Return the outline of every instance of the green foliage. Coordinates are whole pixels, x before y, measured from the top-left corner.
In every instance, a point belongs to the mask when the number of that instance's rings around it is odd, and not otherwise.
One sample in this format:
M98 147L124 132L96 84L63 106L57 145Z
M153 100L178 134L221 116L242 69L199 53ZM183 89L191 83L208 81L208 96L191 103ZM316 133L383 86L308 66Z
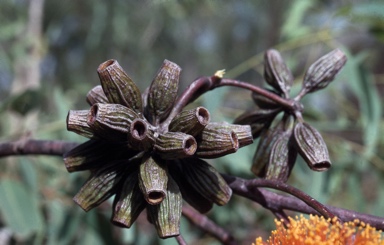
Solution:
M304 99L305 119L321 131L331 155L332 168L326 173L313 173L300 158L292 173L289 183L321 201L336 206L381 216L384 203L384 142L381 136L383 128L382 111L383 53L384 26L382 10L384 5L381 1L308 1L302 0L280 1L232 1L224 4L220 1L170 1L154 0L133 2L117 0L109 1L45 1L41 40L26 40L22 35L27 28L29 1L8 0L0 2L0 141L6 141L26 137L69 140L83 142L83 138L66 131L65 120L68 109L86 109L85 96L89 89L98 84L96 70L99 64L112 57L117 60L142 90L147 87L164 59L174 61L182 67L180 90L184 89L192 80L201 75L212 75L216 70L227 68L226 76L262 85L263 51L272 47L280 51L297 80L292 89L293 95L300 86L304 71L318 58L332 49L340 48L349 55L347 65L334 82L322 92ZM87 174L70 174L66 172L62 159L54 157L20 157L0 158L0 230L8 227L17 243L80 244L168 244L169 240L157 240L153 226L149 226L144 214L130 230L114 227L110 223L110 207L85 213L71 201L73 196L87 178ZM262 207L240 197L235 197L225 206L215 208L207 215L245 243L253 241L260 229L269 230L274 217ZM250 93L232 88L219 88L202 96L193 104L204 106L211 112L212 121L231 121L245 110L254 107ZM40 42L41 63L39 68L41 85L38 90L15 93L11 89L15 78L15 69L28 55L28 47L35 41ZM220 171L242 177L253 178L250 168L257 141L234 154L211 162ZM187 241L202 244L213 244L214 239L183 219L181 230Z

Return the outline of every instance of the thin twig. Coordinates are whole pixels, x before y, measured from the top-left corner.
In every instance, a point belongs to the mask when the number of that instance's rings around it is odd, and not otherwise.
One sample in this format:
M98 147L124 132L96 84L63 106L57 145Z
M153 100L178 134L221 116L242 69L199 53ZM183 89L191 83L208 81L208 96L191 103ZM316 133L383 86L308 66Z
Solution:
M206 216L196 211L192 208L184 205L182 209L182 214L189 220L193 223L219 240L224 244L233 245L237 244L234 239L229 232L225 230L216 224Z
M282 209L296 211L302 213L319 215L319 213L314 209L301 200L291 197L278 194L270 191L257 188L250 188L253 190L251 191L247 188L250 186L246 183L250 180L245 180L240 178L226 175L224 177L235 194L242 196L258 203L263 206L263 207L272 211L280 210ZM345 222L352 221L356 219L369 224L379 230L384 230L384 218L376 216L365 214L350 210L335 207L327 205L325 205L331 212Z
M294 187L291 186L283 182L263 179L251 179L253 180L244 181L244 184L249 191L254 191L252 190L258 187L265 187L283 191L292 195L300 199L315 210L322 215L327 218L334 218L335 216L327 207L316 200L307 194ZM225 175L223 175L227 182L231 182L236 177Z
M186 241L184 239L181 234L175 237L175 238L179 245L187 245Z

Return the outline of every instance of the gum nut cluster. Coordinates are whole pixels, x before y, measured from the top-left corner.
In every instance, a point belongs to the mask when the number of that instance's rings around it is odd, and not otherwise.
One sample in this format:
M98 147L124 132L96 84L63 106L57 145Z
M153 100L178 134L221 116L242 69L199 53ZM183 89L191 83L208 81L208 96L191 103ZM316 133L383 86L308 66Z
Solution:
M313 127L304 121L301 114L303 107L299 102L306 94L315 92L326 87L331 82L346 63L346 56L341 50L336 49L325 55L320 58L308 68L304 77L301 90L294 99L290 99L290 90L293 84L294 79L292 74L278 51L272 49L266 51L264 58L264 80L272 87L269 91L277 96L290 100L294 106L292 110L288 110L275 101L262 95L253 93L252 97L256 105L256 109L250 112L246 112L238 117L234 122L239 124L250 125L252 129L252 134L254 138L260 137L259 143L254 156L251 170L256 175L263 178L277 180L285 182L288 178L294 165L298 154L304 159L311 170L318 171L325 171L331 167L331 163L327 147L320 133ZM279 113L283 113L282 117L277 117Z
M90 139L71 150L64 155L65 166L69 172L89 170L92 174L73 199L85 212L95 207L114 195L113 210L111 222L117 225L129 228L144 209L146 209L149 221L154 224L160 237L165 238L179 235L180 219L183 199L196 209L203 213L209 211L214 204L223 205L229 201L232 191L216 169L200 158L215 158L236 152L240 147L253 143L252 135L250 126L210 122L210 113L203 107L171 113L175 109L181 67L172 62L165 60L149 87L142 95L132 80L115 60L108 60L100 65L97 71L102 85L94 87L87 95L87 101L92 107L88 110L70 110L67 117L67 129Z

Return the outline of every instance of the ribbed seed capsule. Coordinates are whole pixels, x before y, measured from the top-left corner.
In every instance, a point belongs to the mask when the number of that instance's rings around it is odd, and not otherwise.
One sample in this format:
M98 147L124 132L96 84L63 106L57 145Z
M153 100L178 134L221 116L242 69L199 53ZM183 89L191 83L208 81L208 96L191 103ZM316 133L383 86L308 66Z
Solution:
M261 109L268 109L266 110L281 108L281 106L276 102L260 94L252 92L252 98L256 105ZM275 94L278 95L274 90L265 89L268 90L270 92Z
M88 138L92 138L94 135L92 130L88 124L87 123L88 110L70 110L68 113L66 121L67 126L67 130L70 131L74 132L80 135Z
M277 109L258 109L248 112L243 113L243 114L236 118L234 122L235 124L250 125L251 127L251 131L253 138L258 138L264 129L269 127L276 116L281 110L280 108Z
M185 177L183 166L190 163L182 162L185 160L181 160L171 164L168 169L170 174L174 179L176 181L181 193L184 200L201 213L205 213L212 209L213 205L212 201L206 198L196 190L192 183L189 182Z
M239 148L253 143L253 140L251 128L249 125L232 124L225 122L218 123L216 122L212 122L214 123L210 123L208 127L211 129L219 130L223 130L224 132L228 132L228 130L232 130L237 136L239 144Z
M122 144L112 144L109 142L98 140L90 140L74 148L68 152L64 154L64 162L68 172L80 171L85 170L91 169L95 169L111 162L118 159L124 159L125 156L130 155L134 155L135 152L127 150L126 146Z
M73 199L83 210L88 211L97 206L106 200L110 197L115 194L115 190L124 173L123 168L119 168L115 163L98 170L91 175L90 177Z
M107 104L95 103L91 108L89 112L87 122L88 124L95 134L105 139L110 139L115 140L116 138L125 140L129 131L130 126L133 120L138 117L137 113L131 109L121 105L117 104Z
M184 133L178 132L168 132L164 134L159 134L159 135L154 146L154 150L164 159L176 159L183 158L191 156L196 152L197 146L196 139L192 136Z
M184 176L189 183L193 183L192 187L199 193L207 199L221 206L226 204L230 200L232 193L232 191L220 174L217 170L210 165L204 161L198 158L190 158L182 160L182 165Z
M158 158L155 160L152 156L148 156L143 158L143 160L140 166L139 179L139 186L143 194L145 199L149 204L154 205L161 203L166 196L167 190L167 186L168 178L167 171L164 164L160 163Z
M256 175L260 177L264 177L265 172L265 168L266 168L269 162L270 156L271 151L274 144L280 137L283 132L282 128L278 126L277 127L271 128L263 132L260 137L257 149L253 158L253 163L251 169L252 172Z
M310 66L307 71L304 77L303 85L301 93L301 98L304 94L314 92L321 89L325 87L330 83L345 64L347 60L346 56L340 49L336 49L323 56Z
M239 147L239 142L238 137L234 131L227 129L227 130L212 128L208 124L201 133L201 134L197 136L198 147L196 152L196 156L204 158L215 158L223 156L237 151Z
M120 104L132 109L138 112L142 112L142 104L141 95L140 91L136 85L132 80L125 72L116 60L108 60L100 65L97 70L101 83L104 92L110 103Z
M138 172L134 171L124 178L125 180L121 187L121 190L117 192L114 200L113 207L113 213L111 221L116 225L124 227L130 228L133 223L137 218L142 211L146 206L146 202L140 189L137 182L138 178Z
M103 90L101 85L97 85L99 86L96 86L88 92L86 100L91 106L96 103L109 103L109 102Z
M294 128L294 140L297 149L299 153L306 162L311 169L315 171L325 171L331 167L331 163L329 159L329 155L327 147L321 135L315 128L304 122L297 122Z
M179 235L180 231L179 232L181 214L182 210L182 197L179 189L175 181L169 175L168 184L166 190L166 196L160 204L156 205L148 205L147 210L151 221L155 226L157 230L159 237L164 238L172 237Z
M163 64L156 76L152 82L148 93L146 111L145 109L146 118L154 125L158 125L161 121L167 117L169 113L172 108L177 95L179 80L181 69L178 65L168 60L164 60Z
M265 178L270 179L286 182L295 163L297 155L297 151L290 143L291 136L292 134L292 130L285 132L274 142L270 155L269 162L266 167L266 171Z
M149 124L146 120L138 118L136 118L131 124L130 129L129 127L128 141L133 149L140 150L147 150L151 148L152 148L156 141L153 130L150 129Z
M271 49L266 51L264 58L265 58L264 68L264 77L268 84L275 88L279 92L284 93L285 97L289 99L289 92L291 87L293 83L293 77L291 71L287 67L279 52L273 49Z
M206 108L202 107L198 107L196 108L191 110L187 110L183 111L176 116L171 122L169 126L169 131L174 132L182 132L190 135L195 136L201 132L209 122L210 120L210 116L209 112Z

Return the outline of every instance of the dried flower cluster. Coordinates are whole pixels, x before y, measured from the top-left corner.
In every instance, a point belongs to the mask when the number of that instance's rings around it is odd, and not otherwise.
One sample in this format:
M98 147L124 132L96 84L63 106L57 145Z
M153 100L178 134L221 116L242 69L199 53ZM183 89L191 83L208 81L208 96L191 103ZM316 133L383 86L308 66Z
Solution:
M176 103L179 80L181 70L179 66L166 59L153 80L150 86L142 95L136 85L115 60L110 60L101 64L98 69L101 86L97 86L88 93L87 100L92 107L88 110L71 110L67 115L67 129L91 139L63 155L68 172L90 170L91 175L73 200L86 211L96 207L114 194L112 223L129 228L141 212L146 208L149 219L156 227L159 236L163 238L179 235L179 231L182 202L182 198L201 212L208 212L213 204L224 205L229 201L232 191L218 172L201 158L215 158L236 152L238 148L253 142L250 126L236 125L225 123L210 123L210 113L202 107L184 111L173 117L171 112Z
M254 138L260 137L259 143L253 159L252 172L260 177L285 181L287 180L296 160L298 152L311 169L317 171L326 171L331 165L327 147L320 133L313 127L304 121L302 117L303 106L299 102L307 93L311 93L319 90L327 86L346 63L346 55L341 51L337 49L322 57L309 67L304 77L301 91L294 99L290 99L290 90L294 80L291 72L287 67L279 52L275 50L268 50L265 54L264 80L273 88L270 92L277 96L285 99L291 102L291 107L287 108L273 100L257 93L253 93L252 97L257 107L254 111L244 113L235 120L235 123L247 125L251 125ZM276 119L276 116L283 111L283 115L281 119ZM274 124L271 122L280 120Z
M346 244L351 245L384 245L384 240L382 236L382 232L377 230L369 225L362 222L357 221L343 223L333 222L329 219L327 221L324 217L314 216L310 215L309 219L304 218L301 214L300 218L296 217L297 219L289 218L290 222L287 228L285 228L283 222L275 220L276 228L265 243L261 237L256 239L256 242L252 245L287 245L296 244L331 245L338 244L342 245Z

